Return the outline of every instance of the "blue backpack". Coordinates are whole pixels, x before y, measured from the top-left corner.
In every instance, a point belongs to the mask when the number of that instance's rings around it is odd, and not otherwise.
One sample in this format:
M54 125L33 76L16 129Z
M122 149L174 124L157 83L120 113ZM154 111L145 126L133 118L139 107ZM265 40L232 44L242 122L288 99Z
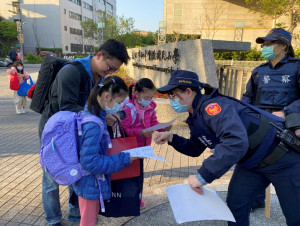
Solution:
M45 125L42 135L40 155L40 163L45 170L49 173L58 184L63 185L69 185L73 184L83 176L91 174L83 169L79 161L79 149L78 151L79 142L78 137L82 135L82 125L89 122L94 122L98 124L100 128L100 140L105 132L103 123L101 119L93 115L82 116L82 112L77 113L68 111L60 111L55 114L49 119Z

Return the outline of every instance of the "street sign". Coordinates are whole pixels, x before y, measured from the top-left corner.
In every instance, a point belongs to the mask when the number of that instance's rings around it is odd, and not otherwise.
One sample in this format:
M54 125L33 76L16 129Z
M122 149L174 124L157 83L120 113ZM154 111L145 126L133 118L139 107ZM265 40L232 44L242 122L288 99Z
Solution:
M23 34L19 34L19 42L23 44L24 43L24 39Z
M21 26L21 22L20 21L16 21L17 29L17 30L19 34L22 30Z

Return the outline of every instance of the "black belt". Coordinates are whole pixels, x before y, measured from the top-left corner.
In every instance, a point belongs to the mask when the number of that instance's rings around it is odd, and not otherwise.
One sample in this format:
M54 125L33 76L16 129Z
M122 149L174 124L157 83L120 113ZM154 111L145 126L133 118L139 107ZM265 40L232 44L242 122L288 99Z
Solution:
M271 153L266 156L260 163L258 163L257 167L259 168L263 168L269 166L273 164L284 156L284 154L288 152L289 150L284 143L280 142L274 149Z

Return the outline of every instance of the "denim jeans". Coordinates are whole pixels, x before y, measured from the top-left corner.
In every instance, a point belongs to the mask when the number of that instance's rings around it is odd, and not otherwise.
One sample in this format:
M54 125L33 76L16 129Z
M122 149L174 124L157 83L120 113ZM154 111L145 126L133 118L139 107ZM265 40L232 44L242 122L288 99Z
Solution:
M54 180L50 174L44 169L43 168L42 190L42 201L44 210L46 217L46 219L49 225L61 222L62 216L61 207L60 209L59 190L59 186ZM68 211L69 215L77 217L81 216L80 215L79 207L78 202L78 198L73 189L72 185L70 185L69 187L68 185L69 191L69 207Z

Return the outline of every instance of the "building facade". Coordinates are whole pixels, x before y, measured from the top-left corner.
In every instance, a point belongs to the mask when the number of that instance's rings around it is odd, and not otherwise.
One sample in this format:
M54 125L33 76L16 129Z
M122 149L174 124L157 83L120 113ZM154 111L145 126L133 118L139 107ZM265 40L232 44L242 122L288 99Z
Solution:
M2 0L0 11L0 16L11 21L20 21L20 31L23 35L23 48L25 55L29 52L35 52L37 47L46 48L61 48L63 53L64 54L85 53L93 52L93 47L96 47L100 44L94 40L88 39L83 37L83 30L80 23L81 21L92 20L98 24L101 29L102 26L100 14L116 17L116 0L31 0Z
M197 34L203 39L225 40L234 41L243 41L252 43L252 47L256 47L258 45L254 42L258 36L265 36L269 30L275 27L275 21L271 20L265 20L261 25L258 21L260 17L259 13L249 12L250 6L245 4L245 0L164 0L163 24L161 22L160 29L161 33L170 34L174 33L189 34ZM288 18L280 18L281 22L286 20Z

